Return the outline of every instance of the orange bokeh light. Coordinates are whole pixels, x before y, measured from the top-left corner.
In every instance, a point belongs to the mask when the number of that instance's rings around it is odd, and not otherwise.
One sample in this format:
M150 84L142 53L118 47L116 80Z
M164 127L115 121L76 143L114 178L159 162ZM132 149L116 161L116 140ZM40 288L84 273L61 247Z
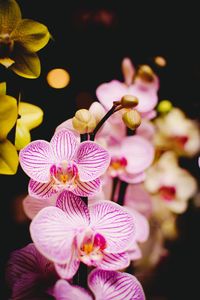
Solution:
M52 70L48 72L47 77L47 81L50 87L57 89L61 89L65 87L69 84L70 78L70 77L69 73L65 70L60 68L55 68L57 69L52 69Z

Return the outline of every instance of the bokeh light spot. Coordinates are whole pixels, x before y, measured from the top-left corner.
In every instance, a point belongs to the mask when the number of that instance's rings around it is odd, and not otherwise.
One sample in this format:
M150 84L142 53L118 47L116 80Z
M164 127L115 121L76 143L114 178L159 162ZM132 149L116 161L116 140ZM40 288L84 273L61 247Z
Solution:
M61 89L65 87L69 84L70 78L70 77L69 73L65 70L60 68L55 68L57 69L52 69L52 70L48 72L47 77L47 81L50 87L57 89Z

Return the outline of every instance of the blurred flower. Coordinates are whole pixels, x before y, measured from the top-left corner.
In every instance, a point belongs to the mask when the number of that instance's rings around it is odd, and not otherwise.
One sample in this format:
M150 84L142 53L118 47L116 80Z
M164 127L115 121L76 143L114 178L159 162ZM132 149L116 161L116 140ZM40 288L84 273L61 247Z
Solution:
M10 288L11 292L11 299L16 299L25 300L30 299L45 300L49 299L48 293L48 289L54 284L59 277L56 273L53 263L52 263L40 254L32 243L21 249L12 252L7 264L6 273L6 280Z
M137 135L133 136L126 137L118 144L108 147L108 151L110 152L111 156L111 160L110 165L108 169L108 173L112 178L117 177L124 181L128 183L137 183L142 182L145 178L145 170L152 164L154 157L154 149L151 143L143 138Z
M197 183L194 177L185 169L179 167L178 163L178 159L175 153L171 151L168 151L161 155L160 159L152 166L148 169L146 173L147 175L144 184L147 191L151 193L153 198L159 205L159 201L163 202L165 206L165 210L167 208L173 212L178 214L182 213L186 210L188 203L189 199L194 196L197 190ZM159 211L160 215L163 211Z
M57 201L57 207L46 207L39 212L32 221L30 228L31 236L38 250L47 258L54 262L57 271L62 278L68 279L72 278L77 271L81 261L89 266L93 266L109 270L119 270L128 266L130 261L126 251L135 235L135 221L131 214L129 213L119 205L108 201L103 201L94 204L87 207L85 203L80 198L73 194L68 192L63 192L59 197Z
M20 76L27 78L37 78L40 74L41 69L39 57L36 53L45 46L48 42L50 38L50 34L46 26L40 23L27 19L22 19L21 14L20 8L15 0L9 0L5 1L0 1L0 12L1 10L0 19L0 63L6 67L11 69Z
M145 300L145 297L143 289L140 283L135 276L125 273L113 271L107 271L99 269L94 269L96 270L91 271L88 277L88 285L94 296L95 300L107 300L111 299L126 300ZM75 300L78 296L83 300L92 300L93 298L86 290L80 287L70 285L67 281L60 279L55 285L52 293L56 300Z
M157 77L152 71L150 77L150 70L149 72L150 67L144 66L139 67L135 74L134 78L130 84L130 74L134 74L134 69L132 72L130 71L131 67L130 65L125 67L130 69L127 71L124 66L123 72L125 76L125 83L121 82L117 80L113 80L107 83L102 84L97 88L96 93L98 99L102 104L108 111L112 106L114 101L119 101L125 95L131 95L139 99L139 104L135 107L141 115L143 117L147 118L151 118L155 116L154 109L158 101L158 97L157 93L159 86L159 82ZM122 63L123 67L125 64Z
M168 114L162 115L155 119L154 123L156 128L156 132L154 141L157 148L162 151L170 150L174 150L178 155L184 156L188 156L190 157L195 155L199 152L200 148L200 132L199 127L197 122L186 117L183 111L178 108L173 108Z
M54 194L64 190L68 190L80 196L87 196L97 191L100 185L99 177L104 173L108 166L110 161L109 155L107 151L99 145L91 141L87 141L80 144L79 143L73 133L66 129L61 129L55 133L50 142L50 143L43 140L37 140L32 142L27 146L21 150L19 155L21 167L31 179L29 185L29 194L34 197L39 198L48 198Z

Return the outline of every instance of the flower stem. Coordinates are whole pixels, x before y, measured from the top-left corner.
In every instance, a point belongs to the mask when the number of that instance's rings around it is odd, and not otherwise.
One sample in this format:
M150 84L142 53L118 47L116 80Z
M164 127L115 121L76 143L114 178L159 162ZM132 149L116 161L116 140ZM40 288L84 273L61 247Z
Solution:
M110 116L114 113L122 108L122 106L117 103L119 102L113 102L113 106L112 107L105 115L97 125L93 132L91 133L90 134L90 140L93 141L94 141L96 135L98 131Z
M118 177L114 177L116 178L113 178L112 187L111 202L112 201L116 200L114 198L117 185L119 180Z
M123 205L124 204L124 200L127 187L128 187L128 183L123 181L120 182L120 187L119 192L118 199L117 203L120 205Z
M80 134L80 141L83 142L88 140L88 133L83 133L85 134Z
M74 278L73 279L73 284L78 285L82 287L87 289L87 281L88 273L88 269L87 265L86 265L81 262L79 268L79 269Z

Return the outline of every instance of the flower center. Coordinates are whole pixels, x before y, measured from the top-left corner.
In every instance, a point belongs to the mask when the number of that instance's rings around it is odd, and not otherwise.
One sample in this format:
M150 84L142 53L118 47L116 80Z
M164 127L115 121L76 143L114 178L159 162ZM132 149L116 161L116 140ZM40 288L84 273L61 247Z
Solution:
M94 265L92 266L97 266L98 262L100 262L103 258L103 251L106 247L106 241L104 237L100 234L96 233L98 234L92 235L86 235L84 238L82 243L80 247L79 253L80 259L81 261L89 266Z
M76 164L72 162L62 161L60 164L56 165L55 164L51 166L50 173L53 178L55 181L55 185L58 189L61 188L65 188L69 190L73 190L76 186L76 180L78 177L78 169Z
M188 139L188 136L173 136L172 138L173 140L179 147L184 148L186 143L187 143Z
M108 170L109 174L113 177L117 177L120 174L124 172L125 168L127 165L127 161L125 157L112 157L111 160L110 165Z
M14 45L14 41L11 40L8 34L1 34L0 37L0 58L2 58L9 57L9 56L13 49Z
M176 194L176 188L173 186L161 186L159 190L159 193L162 198L167 201L170 201L174 199Z

